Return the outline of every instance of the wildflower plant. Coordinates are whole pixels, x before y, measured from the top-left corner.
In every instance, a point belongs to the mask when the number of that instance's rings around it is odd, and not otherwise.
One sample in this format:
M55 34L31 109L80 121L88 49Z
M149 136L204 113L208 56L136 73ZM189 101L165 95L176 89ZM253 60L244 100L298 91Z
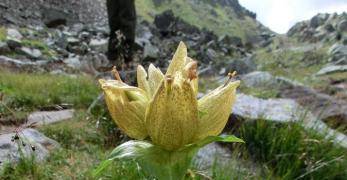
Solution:
M114 149L106 160L101 163L98 168L94 170L94 176L99 175L113 160L134 160L139 164L148 177L152 177L158 179L183 179L191 163L193 157L201 147L215 141L224 142L242 142L244 141L234 136L218 136L222 131L226 124L236 97L236 89L241 82L233 80L234 74L229 74L229 80L223 85L217 88L199 99L197 99L198 87L197 62L187 56L187 49L184 43L181 41L165 74L151 64L147 72L140 64L137 69L137 81L138 87L131 86L124 83L115 69L113 70L116 80L99 80L102 88L105 94L105 100L110 113L113 119L120 129L131 138L135 139L122 144Z

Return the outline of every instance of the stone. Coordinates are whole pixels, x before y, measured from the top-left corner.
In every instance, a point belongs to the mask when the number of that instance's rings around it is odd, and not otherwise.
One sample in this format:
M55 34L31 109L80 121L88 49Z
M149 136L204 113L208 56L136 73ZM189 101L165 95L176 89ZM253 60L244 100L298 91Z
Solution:
M21 47L23 48L20 48L19 52L28 57L32 59L37 59L41 57L42 55L41 51L37 49L33 49L25 47Z
M45 25L49 28L55 28L61 25L67 25L67 22L70 17L69 18L69 14L62 11L57 10L52 8L46 8L45 10L44 8L42 15L43 13L43 21Z
M323 75L339 72L346 72L347 70L347 65L330 65L332 66L328 66L324 67L317 72L316 75Z
M9 39L13 39L20 40L24 37L23 36L17 29L12 28L8 28L7 31L7 38Z
M67 58L62 61L69 67L75 69L80 69L81 67L80 57L78 56L71 56Z
M0 67L9 68L9 69L18 70L25 70L39 72L42 70L41 67L46 65L49 63L46 61L38 61L34 62L28 61L24 61L11 58L4 56L0 56Z
M217 56L217 54L215 50L209 48L208 50L207 48L206 54L210 61L212 61L216 60Z
M95 50L99 52L106 52L108 49L108 40L106 39L91 39L89 43L89 47L90 47Z
M268 87L274 85L276 82L275 78L268 72L256 71L249 73L241 77L241 79L244 85L248 87Z
M328 51L329 56L330 55L334 55L339 54L347 55L347 46L345 46L341 44L336 43L330 47Z
M312 18L311 17L310 23L310 27L317 28L317 27L322 25L328 17L327 14L319 14L317 15Z
M144 47L144 59L155 59L159 57L159 48L155 46L154 46L150 43L146 43Z
M341 32L343 32L347 31L347 20L345 20L341 21L338 25L338 30Z
M8 47L12 50L14 50L21 47L22 46L21 43L23 43L19 40L13 39L8 39L7 42Z
M268 99L266 100L243 94L237 94L236 102L232 111L233 115L237 117L241 117L245 119L253 119L251 120L260 119L269 120L277 122L287 122L298 121L301 115L297 113L300 108L298 104L294 100L286 99Z
M71 109L66 109L68 110L50 111L41 111L30 113L27 119L27 123L25 124L29 125L34 124L35 126L38 125L45 125L62 121L70 119L73 117L75 110Z
M79 45L80 41L79 39L72 37L68 37L66 40L68 44L74 46Z
M25 146L21 143L12 142L11 140L15 133L6 134L0 135L0 161L2 162L0 165L0 169L4 164L9 163L15 163L19 161L21 157L21 153L27 158L35 157L34 158L35 161L42 161L46 159L52 151L60 149L60 144L55 141L45 136L36 130L34 129L28 128L23 130L19 133L19 137L25 144ZM35 149L34 151L32 145ZM22 151L20 154L20 150Z
M239 119L243 119L249 121L255 121L259 119L276 122L283 123L293 122L300 123L303 127L307 129L314 130L318 133L322 135L328 140L340 145L345 148L347 148L347 136L335 130L328 127L323 121L306 109L292 99L269 99L265 100L243 94L237 94L236 101L232 110L232 115L234 115L230 117L235 117Z
M11 51L7 44L7 43L0 41L0 55L3 55L9 53Z
M329 32L330 32L330 33L335 31L335 29L332 24L328 24L324 26L324 29Z
M256 65L254 61L254 56L247 56L249 57L245 57L241 59L239 59L229 60L228 64L226 66L227 72L231 72L236 71L239 73L237 74L245 74L256 70Z
M200 170L210 170L213 166L215 162L216 161L221 162L226 164L226 162L231 161L231 159L232 155L230 150L226 148L223 147L217 143L211 143L200 149L194 158L194 160L193 160L195 164L198 164Z

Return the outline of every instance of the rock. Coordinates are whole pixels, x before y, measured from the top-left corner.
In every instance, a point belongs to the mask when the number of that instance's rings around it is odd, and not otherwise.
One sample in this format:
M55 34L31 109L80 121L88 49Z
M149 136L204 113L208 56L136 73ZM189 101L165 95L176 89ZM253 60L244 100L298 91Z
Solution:
M32 59L37 59L41 57L42 55L41 51L37 49L33 49L25 47L23 47L19 49L19 52L24 55Z
M16 29L12 28L8 28L7 31L7 37L8 39L12 39L21 40L23 37L21 33Z
M12 39L8 39L7 42L8 47L12 50L14 50L21 47L21 41L20 40Z
M63 60L63 61L67 66L72 68L75 69L80 69L81 67L80 57L78 56L71 56Z
M23 61L6 57L7 56L0 56L0 67L9 68L9 69L18 70L23 70L39 72L43 70L42 69L41 67L47 65L48 62L46 61L38 61L34 62L28 61Z
M145 43L144 50L144 59L155 59L159 57L159 50L155 45L154 47L151 43L147 43L146 45Z
M68 110L52 111L41 111L30 113L27 119L27 125L35 124L36 125L44 125L58 122L70 119L73 117L74 111L73 109L66 109Z
M211 49L207 49L206 54L210 61L212 61L216 60L217 56L217 54L215 50Z
M329 32L330 32L330 33L335 31L335 29L332 24L328 24L324 26L324 29Z
M46 8L48 9L44 9L43 14L43 21L45 25L49 28L55 28L61 25L67 25L67 22L70 17L69 18L69 14L62 11L57 10L52 8Z
M225 35L223 36L222 36L217 40L221 43L228 45L233 45L238 47L242 47L243 46L242 39L240 37L234 36L230 37L230 36Z
M276 82L275 78L268 72L256 71L247 74L241 77L243 84L247 86L248 87L268 87L274 85Z
M332 66L327 66L319 70L316 74L317 75L323 75L339 72L346 72L347 70L347 65L330 65Z
M95 50L99 52L106 52L108 49L108 40L106 39L91 39L89 43L89 47L90 47Z
M236 102L231 113L235 116L231 116L251 121L255 121L259 119L283 123L292 122L296 122L301 124L305 128L310 130L314 130L323 136L328 140L342 146L342 147L347 148L347 136L337 131L330 128L322 121L305 108L304 108L293 100L289 99L271 99L265 100L242 94L237 94Z
M347 46L342 45L337 43L334 44L334 45L329 48L328 53L328 54L332 55L341 54L347 55Z
M155 16L154 23L157 28L162 31L168 31L171 26L173 26L176 20L176 18L172 10L167 10L169 11L164 11L162 14Z
M298 113L298 111L301 107L293 100L287 99L268 99L266 100L257 98L243 94L237 94L236 101L232 113L237 117L241 117L245 119L252 119L250 120L262 119L274 121L279 122L284 122L299 121L301 114Z
M343 32L347 31L347 20L345 20L341 21L338 25L338 30L341 32Z
M231 72L236 71L239 73L237 74L245 74L253 71L256 70L256 65L254 61L254 56L250 56L240 59L235 59L230 61L226 66L227 72Z
M79 39L72 37L68 37L66 40L68 44L74 46L79 45L80 41Z
M319 14L315 16L310 20L310 27L317 28L317 27L322 25L328 17L328 14Z
M10 48L8 47L7 43L3 42L0 41L0 55L2 55L6 54L10 52Z
M219 162L224 163L225 166L229 160L230 162L231 160L231 153L229 149L225 148L220 145L216 143L211 143L200 149L194 158L194 163L198 164L199 170L211 170L213 166L216 161Z
M19 138L25 142L25 147L20 143L11 142L11 138L16 134L14 133L0 135L0 160L1 162L0 167L7 163L14 163L19 161L21 157L21 152L20 154L19 148L20 148L25 158L29 158L34 157L35 161L43 161L48 157L50 152L54 151L60 148L60 145L55 141L45 136L36 130L28 128L23 130L19 134ZM31 146L35 148L34 152ZM22 147L18 147L18 143L20 146Z

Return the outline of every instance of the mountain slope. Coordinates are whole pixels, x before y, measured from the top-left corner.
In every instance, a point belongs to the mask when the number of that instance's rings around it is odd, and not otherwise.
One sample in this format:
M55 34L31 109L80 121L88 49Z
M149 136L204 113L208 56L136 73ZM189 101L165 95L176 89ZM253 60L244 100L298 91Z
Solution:
M237 0L220 0L216 1L206 0L177 0L173 1L167 0L140 0L136 1L137 13L145 19L151 22L153 21L155 15L169 9L173 11L175 15L180 17L188 23L196 26L200 28L205 28L214 32L219 35L227 35L240 37L246 41L253 41L264 31L271 32L255 19L255 14L240 6Z

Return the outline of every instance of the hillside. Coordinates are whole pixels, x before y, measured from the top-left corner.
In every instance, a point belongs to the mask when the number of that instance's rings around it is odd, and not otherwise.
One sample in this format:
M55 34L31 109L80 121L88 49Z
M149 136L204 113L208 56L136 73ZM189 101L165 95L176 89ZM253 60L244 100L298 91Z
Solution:
M196 0L179 0L175 1L165 0L143 0L141 1L136 1L137 4L138 14L148 21L152 22L154 18L154 15L169 9L173 11L175 15L180 17L190 24L194 25L200 28L205 28L213 31L220 35L238 36L247 41L256 40L257 36L261 34L264 31L270 32L255 19L256 15L242 7L237 0L222 0L216 1L206 0L202 1Z

